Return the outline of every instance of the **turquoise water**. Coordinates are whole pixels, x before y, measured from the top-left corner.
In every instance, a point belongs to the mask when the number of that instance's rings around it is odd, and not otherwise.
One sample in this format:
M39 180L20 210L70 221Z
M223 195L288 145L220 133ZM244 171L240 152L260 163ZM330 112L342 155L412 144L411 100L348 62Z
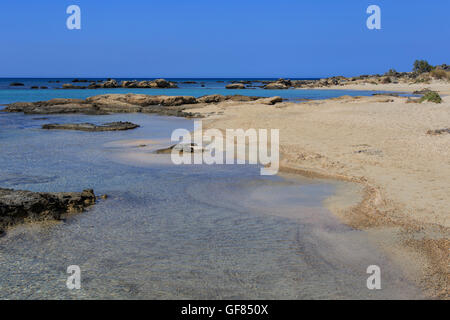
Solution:
M135 114L124 114L103 116L69 115L35 116L0 112L0 187L39 191L80 191L85 188L93 188L97 194L108 194L110 198L101 201L84 213L69 216L65 221L23 225L10 230L0 241L0 299L277 299L415 298L421 295L406 279L398 267L372 245L366 233L344 226L324 208L322 202L334 192L336 185L330 182L277 176L259 176L259 166L241 165L217 165L173 166L168 155L156 155L145 149L113 143L122 140L150 139L164 143L174 128L192 129L193 122L184 119ZM119 120L137 123L142 126L135 130L120 132L82 132L41 130L40 125L49 122L90 122L99 123ZM373 264L379 265L383 271L383 290L374 291L366 289L366 267ZM79 265L81 269L81 290L70 291L66 287L68 265ZM127 158L138 151L148 162L133 161Z
M235 90L225 89L226 84L230 83L235 79L168 79L172 81L176 81L179 88L173 89L124 89L120 88L114 89L56 89L64 83L71 83L72 79L59 79L60 83L48 83L57 79L0 79L0 105L21 101L28 102L47 100L54 98L79 98L83 99L91 96L109 93L138 93L152 95L183 95L199 97L205 95L213 94L232 95L238 94L242 95L268 97L271 96L280 96L286 99L294 100L303 99L324 99L336 97L343 95L360 96L369 96L376 92L373 91L337 90L315 90L299 89L277 90L267 90L257 87L240 90ZM8 87L11 82L20 82L26 85L23 87ZM48 86L50 89L29 89L33 86ZM182 82L192 80L198 82L195 84L186 84ZM84 83L73 83L76 85L87 85ZM263 84L255 81L254 85L261 85ZM116 79L119 81L127 79ZM375 91L379 93L383 91Z

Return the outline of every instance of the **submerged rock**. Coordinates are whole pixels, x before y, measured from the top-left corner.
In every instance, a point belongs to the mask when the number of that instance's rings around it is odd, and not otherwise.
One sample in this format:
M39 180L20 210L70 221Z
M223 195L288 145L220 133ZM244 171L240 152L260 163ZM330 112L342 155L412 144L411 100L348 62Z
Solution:
M89 189L82 192L78 192L44 193L0 188L0 234L2 234L6 228L27 221L60 220L65 213L74 213L83 212L86 208L95 204L96 197L93 190Z
M107 123L101 125L97 125L89 123L69 124L44 124L41 129L54 130L74 130L94 132L113 131L121 131L134 129L139 127L139 125L129 122L113 122Z

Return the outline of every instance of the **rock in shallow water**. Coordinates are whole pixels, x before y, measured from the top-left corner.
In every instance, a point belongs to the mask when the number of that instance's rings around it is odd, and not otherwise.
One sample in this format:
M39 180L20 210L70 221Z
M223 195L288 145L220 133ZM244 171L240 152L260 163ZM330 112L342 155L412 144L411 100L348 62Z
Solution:
M73 130L94 132L113 131L118 131L129 130L134 129L140 127L139 125L129 122L113 122L107 123L101 125L97 125L89 123L71 124L44 124L41 129L54 130Z
M60 220L63 214L68 213L72 213L83 212L86 208L95 204L96 197L92 189L85 190L81 192L44 193L0 188L0 235L4 233L5 228L27 221Z

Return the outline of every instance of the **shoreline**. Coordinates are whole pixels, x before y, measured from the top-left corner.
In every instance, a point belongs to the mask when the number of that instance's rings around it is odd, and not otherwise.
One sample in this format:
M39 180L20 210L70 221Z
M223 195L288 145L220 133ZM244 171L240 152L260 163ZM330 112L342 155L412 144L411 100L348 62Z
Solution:
M430 298L450 299L450 275L448 271L450 242L450 223L446 205L450 189L450 185L445 179L445 172L449 172L447 148L450 144L450 136L444 134L434 138L426 135L426 126L448 126L450 119L447 109L450 104L450 97L444 97L440 105L434 103L412 104L406 103L407 98L378 96L353 98L345 97L296 104L285 102L272 106L261 106L256 102L244 105L225 103L192 110L204 114L204 127L220 129L231 128L280 128L280 172L292 172L305 176L355 182L363 187L363 200L358 204L345 209L329 207L331 211L345 223L355 228L377 234L391 228L388 239L378 238L378 245L396 257L412 256L417 262L417 272L421 273L420 279L414 279ZM433 90L443 93L450 92L450 86L423 85L410 87L409 92L429 87ZM397 91L393 85L377 86L376 90ZM338 87L345 90L353 88ZM299 137L307 141L298 141Z
M415 91L421 90L425 88L430 88L431 90L439 92L442 95L450 95L450 85L444 82L435 80L429 83L422 83L412 84L402 83L394 84L396 83L384 84L372 84L368 83L354 84L336 85L324 87L316 87L312 89L319 90L344 90L379 91L386 91L394 93L411 93ZM296 88L293 90L311 90L311 88Z
M374 234L374 241L395 259L418 262L417 270L407 272L422 273L420 279L415 279L428 297L449 299L450 293L448 266L450 223L446 208L446 198L450 185L445 180L445 172L450 169L447 164L448 155L449 135L445 134L431 137L426 134L426 129L441 129L450 124L448 109L450 97L443 97L443 103L438 105L433 103L411 104L406 103L407 97L380 96L356 97L345 96L321 100L313 100L301 103L283 102L274 104L261 101L242 101L238 100L210 101L198 104L177 106L177 110L188 110L190 114L197 114L202 117L206 128L224 129L229 128L280 128L280 172L296 173L308 177L347 181L360 184L363 189L363 199L358 204L343 208L327 201L327 208L345 224ZM450 92L450 85L438 86L420 84L409 87L409 92L427 88L443 93ZM358 85L357 89L346 86L314 88L318 90L368 90L366 86ZM398 86L391 85L375 85L373 90L397 92ZM118 109L125 107L118 102Z

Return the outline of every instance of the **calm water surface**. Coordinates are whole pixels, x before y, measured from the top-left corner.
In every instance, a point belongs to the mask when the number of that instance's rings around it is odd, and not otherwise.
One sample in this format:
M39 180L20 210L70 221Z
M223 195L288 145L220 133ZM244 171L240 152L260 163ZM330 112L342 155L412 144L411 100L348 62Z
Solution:
M175 166L170 164L169 156L148 153L149 158L156 157L153 163L124 162L120 155L135 152L135 147L114 147L110 142L137 139L167 139L174 128L192 129L194 123L184 119L135 114L100 116L72 115L59 116L10 114L0 112L0 187L38 191L78 191L92 187L97 194L108 194L110 198L101 201L85 213L69 216L66 221L19 226L0 239L0 299L95 299L240 299L417 298L421 294L405 280L400 270L369 242L366 234L341 224L323 207L322 201L334 192L336 186L330 182L295 179L291 177L261 177L258 166L240 165L212 166ZM120 120L138 123L142 127L132 131L91 133L87 132L41 130L40 126L45 123L82 122L100 123ZM383 272L383 290L371 291L366 288L366 267L372 264L378 264ZM79 265L82 271L82 290L69 291L66 287L66 270L69 265Z

